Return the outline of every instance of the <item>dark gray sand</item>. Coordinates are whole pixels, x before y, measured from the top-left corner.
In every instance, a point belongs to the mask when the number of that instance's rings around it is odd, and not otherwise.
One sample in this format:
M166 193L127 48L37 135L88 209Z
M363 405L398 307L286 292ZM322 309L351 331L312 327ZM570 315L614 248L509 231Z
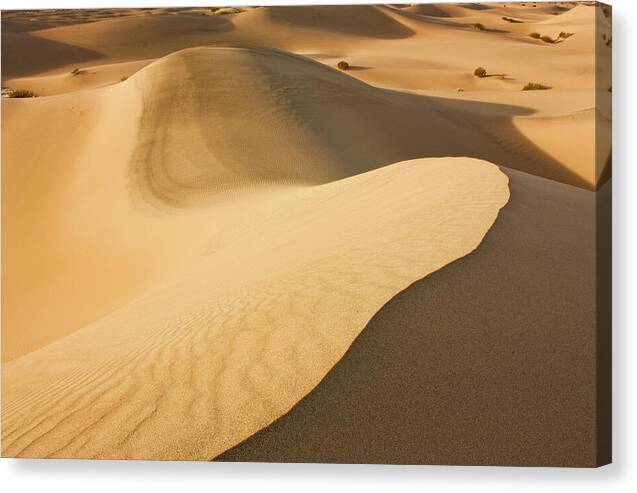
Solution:
M215 459L229 461L580 466L594 466L605 460L597 454L595 372L595 193L516 171L504 169L510 178L511 199L478 249L396 295L377 313L346 354L317 387L280 419Z

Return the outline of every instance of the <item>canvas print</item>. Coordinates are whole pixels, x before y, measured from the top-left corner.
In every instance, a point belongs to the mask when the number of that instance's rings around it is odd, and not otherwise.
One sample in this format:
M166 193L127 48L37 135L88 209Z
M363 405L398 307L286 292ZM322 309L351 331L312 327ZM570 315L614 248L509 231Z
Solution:
M423 4L5 10L2 14L2 457L55 458L593 467L611 462L611 74L612 30L610 6L596 2L499 2Z

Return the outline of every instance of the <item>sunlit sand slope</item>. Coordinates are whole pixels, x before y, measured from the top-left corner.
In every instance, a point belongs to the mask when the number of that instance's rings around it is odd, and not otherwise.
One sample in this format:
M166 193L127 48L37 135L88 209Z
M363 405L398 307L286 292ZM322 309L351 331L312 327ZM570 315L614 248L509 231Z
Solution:
M457 158L408 161L322 186L272 191L272 200L278 202L269 219L203 259L190 273L168 286L153 291L67 337L3 365L3 453L8 456L53 457L170 458L207 459L223 451L279 417L312 388L338 360L375 312L394 294L419 278L474 250L508 198L507 178L494 166L477 160Z

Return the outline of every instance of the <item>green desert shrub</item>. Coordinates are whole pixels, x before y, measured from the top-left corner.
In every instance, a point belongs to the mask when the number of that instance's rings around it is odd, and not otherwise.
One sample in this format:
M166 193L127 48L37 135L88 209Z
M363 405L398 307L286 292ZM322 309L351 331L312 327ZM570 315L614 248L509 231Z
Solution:
M546 90L551 89L551 87L540 83L536 83L530 82L525 85L522 90L524 91L535 90Z
M485 29L483 24L481 23L475 23L471 25L474 29L479 30L481 31Z
M540 39L541 37L540 33L534 32L532 32L528 35L532 38L536 39Z
M349 65L348 62L344 61L339 61L337 65L337 67L341 70L345 71L349 69Z
M547 35L543 35L539 38L544 42L549 43L554 43L554 39Z
M483 78L487 76L487 72L486 69L482 67L479 67L474 70L474 74L476 77Z
M34 92L27 90L22 89L18 90L14 90L9 93L8 97L13 98L30 98L37 97L37 96Z

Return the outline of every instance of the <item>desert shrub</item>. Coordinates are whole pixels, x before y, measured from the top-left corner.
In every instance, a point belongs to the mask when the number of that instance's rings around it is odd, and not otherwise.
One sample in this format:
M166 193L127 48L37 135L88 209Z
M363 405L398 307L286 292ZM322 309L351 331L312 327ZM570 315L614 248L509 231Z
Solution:
M547 35L543 35L539 38L544 42L549 43L554 43L554 39Z
M503 20L510 23L522 23L522 21L513 18L507 17L502 17Z
M484 30L484 25L480 23L475 23L471 25L473 26L472 27L477 30L481 30L480 31Z
M86 73L86 70L82 70L78 68L76 68L72 70L71 73L73 76L81 75Z
M529 34L530 37L536 39L540 39L541 37L540 33L534 32L533 32Z
M483 78L487 76L487 72L486 69L482 67L479 67L474 70L474 74L476 77Z
M524 91L535 90L547 90L552 88L549 86L544 85L540 83L532 83L530 82L525 85L522 90Z
M120 79L121 82L126 81L128 77L124 76Z
M30 98L37 97L37 96L34 92L27 90L22 89L20 90L15 90L11 91L8 95L8 97L13 98Z
M565 32L563 31L559 33L558 38L566 39L572 36L575 33L569 32Z
M345 71L349 69L349 65L348 62L344 61L339 61L337 65L337 67L341 70Z

